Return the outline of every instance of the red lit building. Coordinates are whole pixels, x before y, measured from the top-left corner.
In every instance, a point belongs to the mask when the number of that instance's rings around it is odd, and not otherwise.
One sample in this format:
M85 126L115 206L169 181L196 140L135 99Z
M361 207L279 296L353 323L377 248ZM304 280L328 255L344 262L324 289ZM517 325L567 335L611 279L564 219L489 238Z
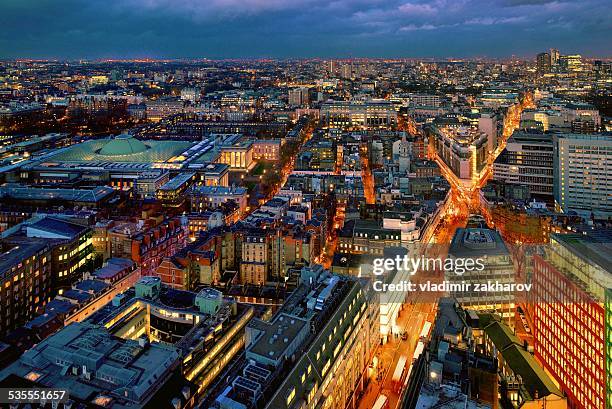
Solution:
M545 257L534 255L532 301L530 305L530 314L534 324L534 355L554 377L568 396L571 408L605 409L606 379L610 380L610 373L606 373L604 350L605 338L605 321L604 298L611 279L609 268L612 263L610 259L610 233L593 231L586 235L580 234L551 235L551 244L547 248Z

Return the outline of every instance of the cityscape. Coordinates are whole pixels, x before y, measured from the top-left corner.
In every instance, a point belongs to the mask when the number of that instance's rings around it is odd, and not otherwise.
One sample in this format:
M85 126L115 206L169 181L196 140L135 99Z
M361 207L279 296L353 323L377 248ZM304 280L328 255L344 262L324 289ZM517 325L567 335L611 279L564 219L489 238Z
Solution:
M154 49L143 34L142 50L131 43L133 15L125 16L124 45L115 32L85 48L60 41L57 26L16 40L10 48L0 33L0 408L348 409L612 409L612 55L609 20L584 38L584 52L571 40L535 48L518 32L515 43L480 56L486 46L472 39L474 51L441 44L429 54L392 50L394 39L361 57L371 38L335 54L334 30L313 26L313 46L300 45L281 55L276 25L263 30L263 15L297 11L285 2L228 2L236 14L225 15L226 2L186 2L193 19L174 15L171 1L143 2L141 17L155 12L186 23L170 35L186 38L170 53L164 41ZM234 49L241 34L228 34L228 54L213 40L204 53L186 50L190 27L253 20L251 31L261 46ZM400 35L456 29L450 21L435 26L424 17L447 18L443 1L402 4L396 12L413 14L414 22L404 21ZM469 17L495 37L531 18L502 13L488 24L482 17ZM512 7L542 7L542 13L558 13L564 2L520 1ZM392 26L398 18L382 5L357 16L382 12ZM30 6L8 3L6 16L16 18ZM306 22L322 3L300 2ZM94 38L77 23L71 35Z

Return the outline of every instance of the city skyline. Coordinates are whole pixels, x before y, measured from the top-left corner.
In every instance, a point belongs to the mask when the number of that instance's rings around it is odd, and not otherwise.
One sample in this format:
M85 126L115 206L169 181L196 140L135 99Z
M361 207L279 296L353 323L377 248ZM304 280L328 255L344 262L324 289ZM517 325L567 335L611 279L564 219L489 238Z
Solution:
M612 138L612 13L604 0L334 0L0 0L0 182L0 406L73 409L612 409Z
M63 0L58 2L6 1L1 7L0 58L73 59L118 59L149 58L159 59L198 58L222 59L227 58L418 58L531 57L542 49L563 47L567 53L580 53L588 57L610 57L609 40L612 31L610 10L604 0L573 2L539 0L461 1L339 1L331 3L317 0L285 1L250 1L218 0L210 2L189 1L176 5L167 0L92 2L83 3L77 0Z

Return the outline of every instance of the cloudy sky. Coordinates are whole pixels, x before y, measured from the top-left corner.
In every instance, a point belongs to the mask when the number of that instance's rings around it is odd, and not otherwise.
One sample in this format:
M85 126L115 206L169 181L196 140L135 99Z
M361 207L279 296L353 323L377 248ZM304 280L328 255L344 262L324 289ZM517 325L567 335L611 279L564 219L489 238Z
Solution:
M140 57L163 58L196 57L200 58L307 57L465 57L478 56L501 57L513 55L530 56L551 47L559 48L562 53L581 53L587 56L612 56L612 8L609 0L339 0L0 0L0 58L28 57L33 58L115 58Z

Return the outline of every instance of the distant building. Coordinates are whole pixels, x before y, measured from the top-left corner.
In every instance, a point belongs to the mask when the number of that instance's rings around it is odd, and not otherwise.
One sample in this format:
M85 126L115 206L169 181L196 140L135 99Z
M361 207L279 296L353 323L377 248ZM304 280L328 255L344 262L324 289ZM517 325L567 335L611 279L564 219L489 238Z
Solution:
M309 104L309 95L310 89L306 87L300 87L296 88L292 88L288 90L288 102L290 106L295 107L301 107Z
M188 101L192 103L196 103L200 101L201 96L201 92L200 88L196 87L186 87L181 90L181 100Z
M397 112L392 104L387 101L377 100L365 101L367 102L355 101L339 101L324 103L321 108L320 117L323 125L332 128L343 128L348 127L365 128L367 129L393 126L397 125Z
M146 115L148 120L157 122L166 117L182 113L185 111L185 103L182 99L172 98L159 98L161 99L146 101Z
M536 64L538 73L542 74L549 73L551 69L551 57L549 53L544 52L537 55L536 60L537 58Z
M281 148L283 144L283 139L269 139L263 140L255 140L253 144L253 158L257 160L261 159L271 161L276 161L280 160L280 154Z

